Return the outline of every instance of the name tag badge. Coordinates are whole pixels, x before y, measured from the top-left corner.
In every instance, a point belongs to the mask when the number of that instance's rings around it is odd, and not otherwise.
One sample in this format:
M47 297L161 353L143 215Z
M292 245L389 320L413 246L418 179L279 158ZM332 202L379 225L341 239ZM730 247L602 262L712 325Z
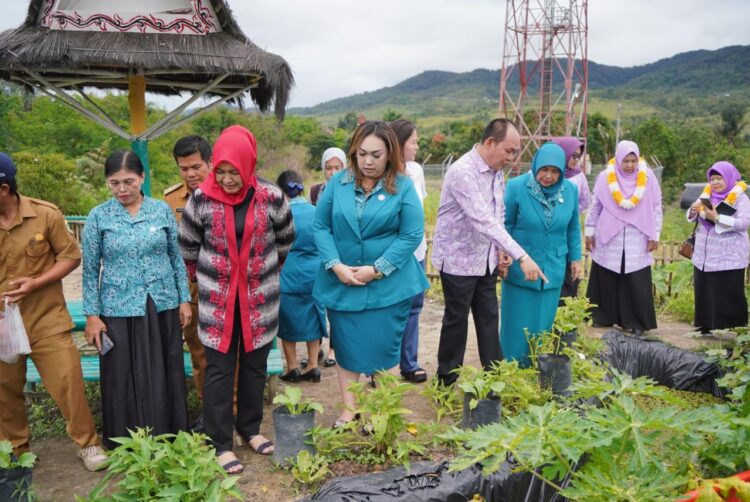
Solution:
M384 194L380 194L379 196L378 194L378 200L380 201L384 201L386 197L385 196Z
M151 231L149 232L156 232L157 228L155 226L151 226L149 230Z

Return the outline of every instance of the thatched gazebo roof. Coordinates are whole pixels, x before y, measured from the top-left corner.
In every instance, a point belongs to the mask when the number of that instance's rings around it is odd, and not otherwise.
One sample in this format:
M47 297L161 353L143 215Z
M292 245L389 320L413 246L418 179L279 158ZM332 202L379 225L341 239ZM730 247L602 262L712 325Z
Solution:
M164 8L159 15L141 14L130 17L78 11L85 2L68 0L31 0L26 21L19 28L0 32L0 78L59 95L58 90L82 92L83 87L106 89L128 89L129 77L136 73L145 76L148 92L172 95L187 91L200 95L210 95L239 102L248 89L252 98L262 111L268 111L272 102L278 119L283 118L293 80L290 67L282 57L264 51L250 41L241 31L224 0L105 0L89 4L105 12L106 7L131 10L135 13Z

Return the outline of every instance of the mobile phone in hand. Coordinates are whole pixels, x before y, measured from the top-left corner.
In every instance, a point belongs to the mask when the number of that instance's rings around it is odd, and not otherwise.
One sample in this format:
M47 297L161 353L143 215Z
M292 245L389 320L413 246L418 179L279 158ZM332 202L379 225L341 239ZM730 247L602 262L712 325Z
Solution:
M712 210L713 208L713 206L709 198L701 198L700 200L701 202L707 209Z
M100 344L101 348L100 348L99 352L102 356L106 354L114 347L114 343L104 330L100 334Z

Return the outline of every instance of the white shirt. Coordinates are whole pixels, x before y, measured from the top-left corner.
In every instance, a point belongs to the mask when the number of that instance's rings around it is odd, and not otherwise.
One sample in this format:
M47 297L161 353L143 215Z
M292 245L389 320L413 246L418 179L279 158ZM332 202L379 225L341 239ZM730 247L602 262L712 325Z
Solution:
M425 179L423 170L420 164L416 162L408 161L405 166L407 174L412 181L424 209L424 199L426 198L427 194ZM424 235L422 241L414 253L415 256L420 262L425 260L427 248L426 240Z

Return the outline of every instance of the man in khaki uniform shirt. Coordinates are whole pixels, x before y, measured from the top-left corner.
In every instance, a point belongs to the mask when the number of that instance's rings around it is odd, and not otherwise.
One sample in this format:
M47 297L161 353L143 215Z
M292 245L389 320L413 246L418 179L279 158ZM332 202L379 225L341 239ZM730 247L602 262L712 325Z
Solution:
M179 224L183 211L191 194L206 178L211 168L211 148L208 142L200 136L188 136L178 140L173 149L173 154L180 171L183 182L173 186L164 191L165 200L172 209ZM197 282L189 282L192 299L191 304L193 313L191 323L183 329L183 336L190 351L193 368L193 377L198 396L202 401L206 362L204 348L197 334L198 318L198 287ZM202 421L200 418L193 427L196 429L202 429Z
M72 320L67 310L62 287L62 279L80 265L81 257L79 245L68 229L62 213L51 203L22 196L18 192L15 178L16 170L9 156L0 152L0 292L4 300L19 304L31 349L31 358L39 372L45 387L60 409L66 421L68 433L80 448L78 454L88 470L97 470L106 458L99 444L99 440L85 394L79 353L72 339ZM16 454L29 450L29 431L23 391L26 381L26 356L21 356L15 364L0 363L0 439L10 440Z

